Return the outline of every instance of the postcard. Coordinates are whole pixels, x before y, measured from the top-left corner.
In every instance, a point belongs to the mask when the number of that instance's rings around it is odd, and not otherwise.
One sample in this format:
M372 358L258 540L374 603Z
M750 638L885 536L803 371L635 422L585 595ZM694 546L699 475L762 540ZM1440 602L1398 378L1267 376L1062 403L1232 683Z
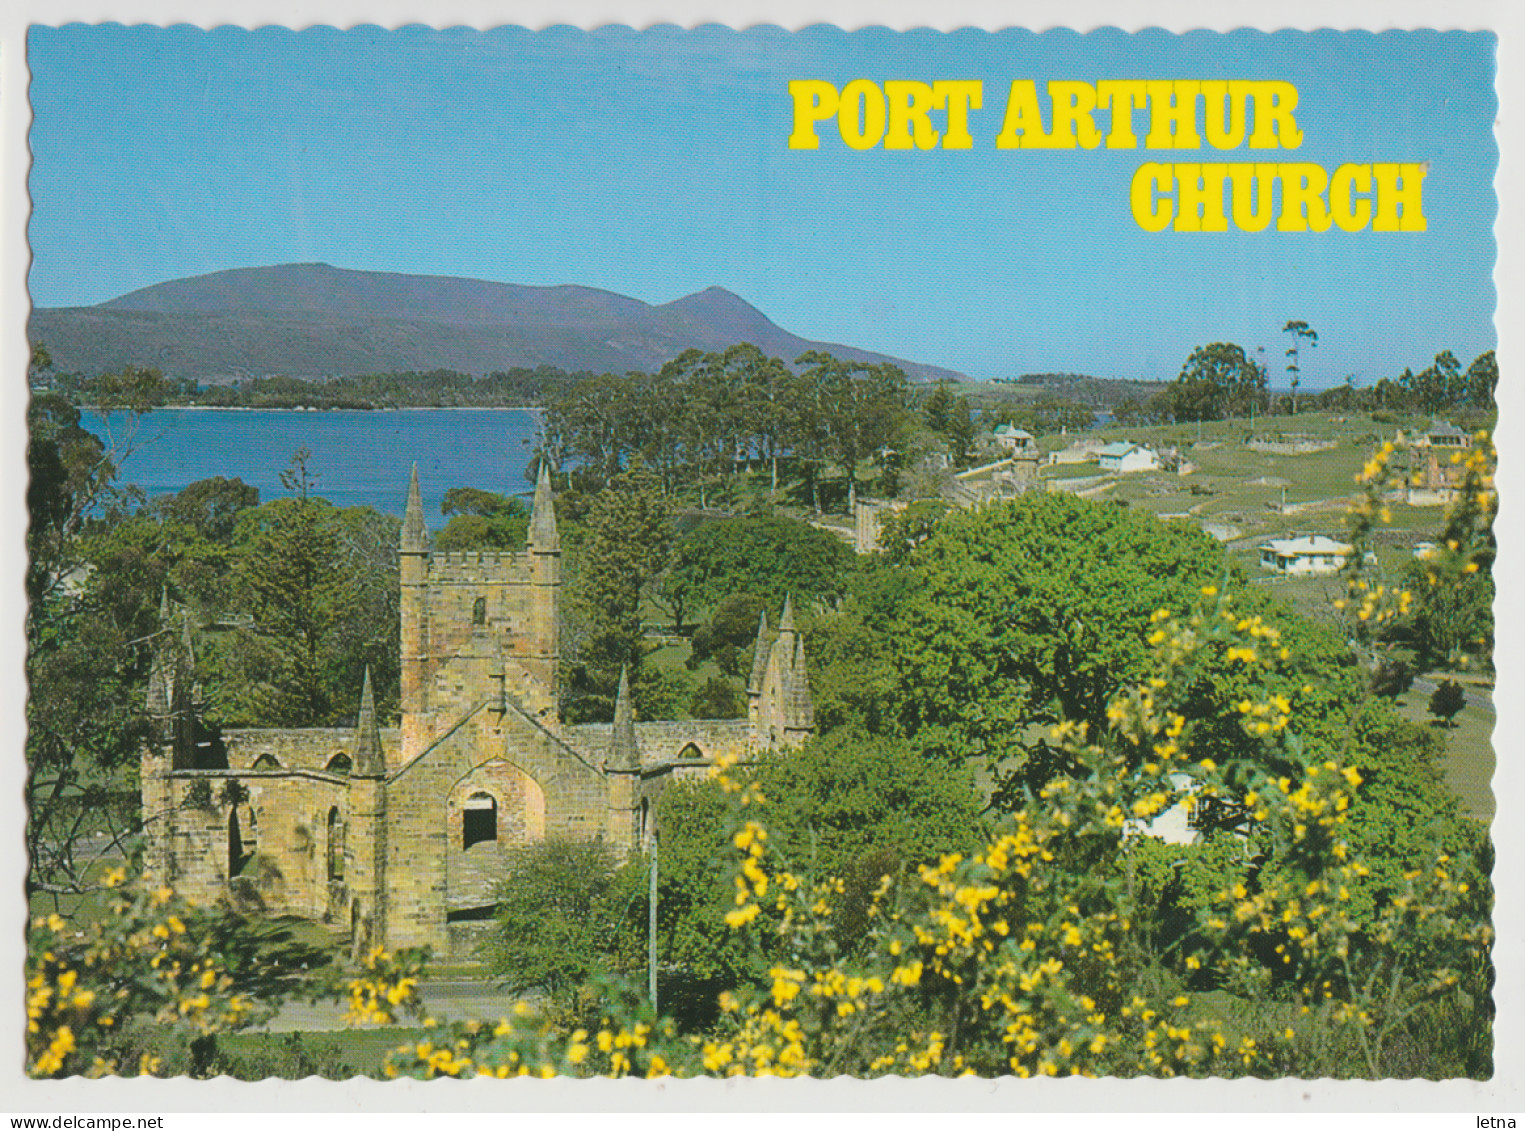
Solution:
M848 1079L834 1102L963 1105L995 1080L1005 1107L1345 1106L1392 1102L1491 1118L1515 1094L1509 848L1507 539L1494 534L1511 408L1501 246L1500 19L1388 29L1007 24L897 30L860 21L606 24L471 18L477 25L68 23L39 11L22 31L26 213L7 216L26 252L11 385L25 435L25 703L14 727L24 834L24 1094L42 1106L123 1108L127 1076L192 1106L246 1080L289 1105L500 1109L576 1102L797 1103L814 1081Z

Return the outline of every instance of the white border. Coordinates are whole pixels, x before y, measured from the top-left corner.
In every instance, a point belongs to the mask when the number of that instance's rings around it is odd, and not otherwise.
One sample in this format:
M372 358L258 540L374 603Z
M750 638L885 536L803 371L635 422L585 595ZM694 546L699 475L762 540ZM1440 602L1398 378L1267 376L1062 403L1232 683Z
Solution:
M1522 822L1510 820L1525 793L1511 735L1525 733L1525 709L1502 689L1520 687L1521 603L1508 583L1521 558L1516 499L1525 498L1525 477L1511 444L1525 409L1525 349L1521 349L1521 219L1509 202L1525 201L1525 136L1517 127L1525 79L1525 6L1502 0L1284 0L1280 2L1060 0L1018 2L871 0L556 0L311 0L13 0L0 16L0 470L7 488L0 496L0 575L7 598L0 606L0 766L0 825L10 838L4 849L11 884L0 936L0 1088L0 1113L330 1111L800 1110L1105 1112L1231 1111L1384 1113L1446 1111L1468 1114L1445 1125L1474 1127L1473 1115L1521 1115L1525 1038L1521 961L1525 956L1525 888L1519 875ZM526 1085L351 1081L252 1084L129 1080L41 1082L23 1076L21 989L23 709L24 444L28 246L26 26L76 22L314 25L446 26L654 24L805 27L815 23L896 28L1099 27L1234 30L1423 28L1490 30L1499 35L1498 350L1502 366L1500 452L1498 672L1496 875L1499 976L1495 1079L1486 1083L1245 1081L836 1081L537 1082Z

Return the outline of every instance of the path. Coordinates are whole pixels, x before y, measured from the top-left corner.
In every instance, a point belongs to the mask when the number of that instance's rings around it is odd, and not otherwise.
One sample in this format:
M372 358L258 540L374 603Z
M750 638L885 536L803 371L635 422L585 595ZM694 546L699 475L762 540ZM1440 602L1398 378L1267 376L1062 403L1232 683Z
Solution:
M510 993L488 980L460 979L443 979L423 982L418 989L427 1015L439 1021L480 1019L494 1021L506 1015L523 995ZM344 1019L345 1005L341 1002L287 1002L263 1030L278 1033L297 1031L330 1031L347 1029ZM412 1024L405 1017L403 1024Z
M1467 684L1462 684L1465 695L1465 701L1468 706L1480 709L1491 715L1495 714L1495 708L1491 697L1473 690ZM1416 676L1413 681L1413 688L1423 692L1427 697L1437 691L1439 685L1435 680L1421 676Z

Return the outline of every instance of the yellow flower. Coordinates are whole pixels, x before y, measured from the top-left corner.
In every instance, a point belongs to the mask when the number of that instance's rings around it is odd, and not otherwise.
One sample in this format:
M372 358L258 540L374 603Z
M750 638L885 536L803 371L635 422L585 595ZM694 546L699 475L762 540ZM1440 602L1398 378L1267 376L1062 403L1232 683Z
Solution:
M732 929L738 929L750 923L760 912L760 907L756 904L750 903L742 907L726 912L725 921Z

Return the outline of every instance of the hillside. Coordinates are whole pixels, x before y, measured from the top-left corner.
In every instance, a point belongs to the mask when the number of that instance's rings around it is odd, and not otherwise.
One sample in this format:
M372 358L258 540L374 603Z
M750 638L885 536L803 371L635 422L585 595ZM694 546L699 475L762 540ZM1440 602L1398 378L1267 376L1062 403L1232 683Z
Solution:
M35 309L29 324L29 339L47 344L59 371L95 374L133 363L156 366L168 376L214 383L273 374L310 378L350 374L448 369L477 374L549 364L569 371L652 371L688 348L718 350L745 340L787 361L819 348L845 359L899 364L914 381L963 380L961 373L838 344L806 340L780 327L738 296L717 286L656 307L617 293L578 286L531 287L472 279L343 270L321 263L236 269L157 284L91 307Z

